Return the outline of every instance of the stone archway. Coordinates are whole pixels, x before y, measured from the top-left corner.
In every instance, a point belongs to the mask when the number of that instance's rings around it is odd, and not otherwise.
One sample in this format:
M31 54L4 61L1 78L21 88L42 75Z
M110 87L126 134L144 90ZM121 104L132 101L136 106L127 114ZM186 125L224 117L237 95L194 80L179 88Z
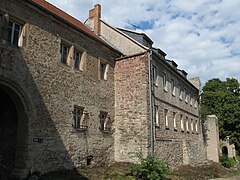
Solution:
M0 139L0 178L21 177L26 176L27 172L29 168L28 137L28 127L29 117L27 113L29 110L26 99L23 92L16 84L11 81L4 80L0 78Z

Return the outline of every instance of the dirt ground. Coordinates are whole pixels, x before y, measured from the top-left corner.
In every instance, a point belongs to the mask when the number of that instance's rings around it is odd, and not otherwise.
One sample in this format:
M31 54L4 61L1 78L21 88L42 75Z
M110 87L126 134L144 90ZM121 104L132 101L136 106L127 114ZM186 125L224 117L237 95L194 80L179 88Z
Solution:
M129 164L125 163L116 163L111 166L93 167L88 167L76 169L72 171L67 171L53 172L43 175L38 179L42 180L49 180L47 179L54 180L92 180L131 180L136 179L130 176ZM195 180L214 179L222 177L225 179L230 178L233 180L240 177L240 172L234 169L228 169L223 167L217 163L208 163L203 165L194 167L190 166L181 166L171 171L167 178L174 180Z

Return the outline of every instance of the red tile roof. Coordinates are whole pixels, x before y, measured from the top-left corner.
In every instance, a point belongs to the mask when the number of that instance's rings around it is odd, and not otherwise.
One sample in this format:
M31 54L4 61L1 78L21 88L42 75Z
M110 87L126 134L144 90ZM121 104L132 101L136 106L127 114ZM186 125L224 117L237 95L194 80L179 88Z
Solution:
M109 45L98 36L95 34L82 23L78 20L74 18L68 14L51 4L44 0L33 0L31 1L38 5L44 9L45 9L49 11L55 15L61 18L70 23L76 27L79 28L86 33L91 36L99 40L109 47L110 47Z

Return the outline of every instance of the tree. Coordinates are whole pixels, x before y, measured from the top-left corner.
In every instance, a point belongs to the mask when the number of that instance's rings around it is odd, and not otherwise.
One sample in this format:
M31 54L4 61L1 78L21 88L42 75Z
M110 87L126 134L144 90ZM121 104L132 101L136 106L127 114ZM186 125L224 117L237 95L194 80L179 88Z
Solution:
M217 78L215 78L208 81L203 88L203 91L201 97L201 117L204 122L206 115L214 114L218 117L219 123L219 129L220 139L224 139L228 136L230 136L230 141L236 145L236 149L240 154L240 96L240 84L237 79L231 78L227 78L225 82Z

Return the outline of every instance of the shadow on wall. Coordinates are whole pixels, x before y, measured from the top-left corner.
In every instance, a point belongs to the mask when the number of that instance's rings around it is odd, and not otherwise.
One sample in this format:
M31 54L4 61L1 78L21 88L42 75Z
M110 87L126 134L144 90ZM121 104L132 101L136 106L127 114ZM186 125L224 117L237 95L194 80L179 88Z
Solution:
M43 82L47 85L47 79L40 79L37 75L33 75L31 71L38 71L38 69L29 69L33 67L28 66L25 58L26 54L17 47L11 47L1 40L0 45L0 121L0 133L1 137L0 148L0 179L5 178L9 179L11 177L24 178L38 172L42 173L64 169L71 169L74 176L84 180L83 176L74 169L74 165L61 137L59 133L62 127L57 119L52 118L46 105L46 98L53 95L47 92L43 92L43 87L41 87L41 93L39 88ZM58 113L63 113L60 109Z

